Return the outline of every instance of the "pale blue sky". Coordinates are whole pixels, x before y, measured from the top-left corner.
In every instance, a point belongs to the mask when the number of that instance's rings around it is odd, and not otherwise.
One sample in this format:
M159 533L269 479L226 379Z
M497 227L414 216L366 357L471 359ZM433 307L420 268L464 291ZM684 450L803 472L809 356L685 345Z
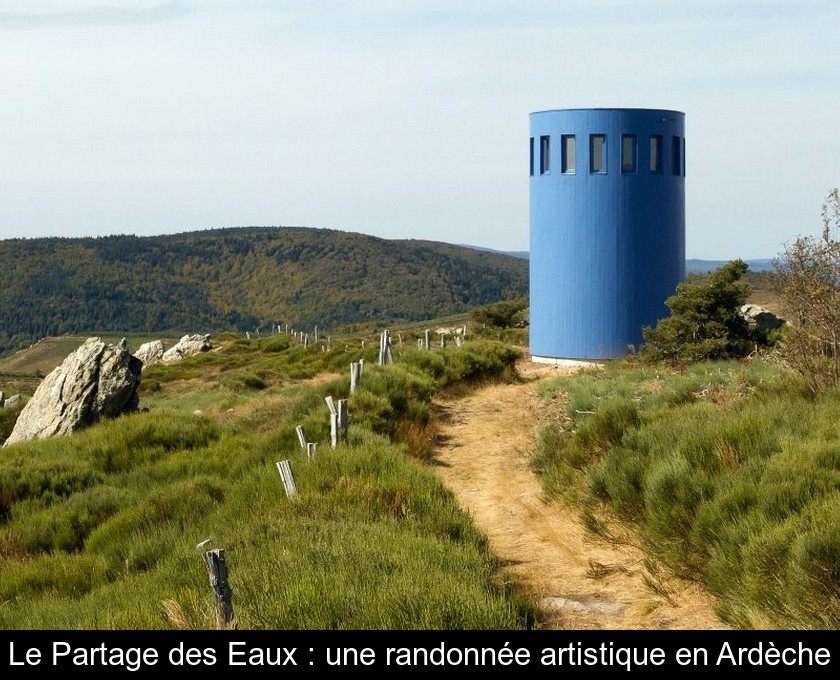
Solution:
M820 207L830 189L840 184L840 4L834 0L391 0L172 0L0 0L0 238L121 234L147 235L248 225L289 225L341 229L387 238L437 240L507 250L528 250L528 115L534 111L556 108L624 107L677 109L686 113L686 256L713 259L774 257L793 236L820 232Z

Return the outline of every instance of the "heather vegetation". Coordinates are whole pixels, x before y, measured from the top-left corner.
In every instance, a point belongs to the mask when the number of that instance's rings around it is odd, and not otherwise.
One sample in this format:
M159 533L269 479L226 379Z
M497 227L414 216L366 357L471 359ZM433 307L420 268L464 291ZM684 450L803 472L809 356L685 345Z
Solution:
M532 606L517 595L491 554L485 539L426 464L434 427L428 404L433 394L508 375L520 351L499 341L474 339L462 346L419 350L408 331L394 363L377 366L375 343L352 337L339 348L296 344L281 336L249 340L234 335L218 337L222 350L198 355L175 366L148 366L144 371L140 412L102 423L77 434L6 447L0 461L0 629L202 629L217 626L202 553L212 547L226 550L236 626L247 629L520 629L534 626ZM327 398L348 399L350 422L346 438L331 448ZM298 494L288 497L275 466L280 459L291 462ZM356 392L349 393L348 362L365 360L364 376ZM319 448L311 460L300 447L295 428L300 425Z
M592 371L542 385L544 398L569 395L562 417L541 429L534 463L548 491L578 505L587 528L610 540L638 540L652 558L685 576L699 581L720 598L720 616L737 628L836 628L840 623L840 514L840 445L836 426L840 413L840 394L833 390L814 399L803 379L766 360L757 358L746 363L731 360L701 362L678 369L657 365L608 364L603 371Z

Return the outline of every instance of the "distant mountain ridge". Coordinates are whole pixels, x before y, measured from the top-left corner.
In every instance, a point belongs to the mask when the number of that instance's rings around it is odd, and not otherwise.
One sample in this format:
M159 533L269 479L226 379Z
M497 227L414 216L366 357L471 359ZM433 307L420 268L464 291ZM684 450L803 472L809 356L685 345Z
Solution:
M727 263L727 260L716 260L686 259L686 273L707 273ZM749 270L754 272L773 271L773 258L765 259L745 259L744 262L749 266Z
M686 260L686 273L707 273L727 263L730 260L708 260L691 258ZM749 266L750 270L754 272L769 271L773 270L773 258L767 258L765 259L752 259L744 260ZM465 246L481 251L497 253L524 259L529 259L529 251L503 251L477 246Z
M528 294L528 261L520 258L444 243L421 240L389 240L345 231L299 227L239 227L147 237L124 235L87 238L0 239L0 354L28 345L43 337L67 334L119 332L210 332L218 330L268 330L272 324L288 324L297 329L328 329L351 323L417 321L455 314L514 295Z

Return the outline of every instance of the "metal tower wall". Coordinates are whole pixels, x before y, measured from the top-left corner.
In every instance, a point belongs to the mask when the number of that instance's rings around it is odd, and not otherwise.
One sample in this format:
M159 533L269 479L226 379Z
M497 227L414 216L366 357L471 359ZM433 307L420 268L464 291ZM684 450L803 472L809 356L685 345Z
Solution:
M535 112L530 115L531 175L530 182L530 350L534 360L551 361L567 359L593 360L625 357L629 348L643 343L642 329L669 315L665 302L685 276L685 158L684 113L670 110L606 109L569 109Z

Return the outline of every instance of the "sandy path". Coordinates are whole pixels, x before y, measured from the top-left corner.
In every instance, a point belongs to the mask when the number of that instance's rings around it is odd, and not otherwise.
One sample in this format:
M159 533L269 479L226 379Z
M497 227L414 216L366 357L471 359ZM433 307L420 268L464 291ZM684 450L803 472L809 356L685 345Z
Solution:
M642 552L626 545L617 546L589 538L578 521L577 511L558 502L546 502L529 463L541 409L535 390L537 381L573 369L538 365L527 361L520 364L521 383L487 386L468 396L437 404L441 425L440 446L437 453L435 469L489 539L492 548L502 564L539 606L540 628L558 630L608 629L617 630L648 629L726 629L713 612L713 600L695 585L674 579L653 578L645 568Z

